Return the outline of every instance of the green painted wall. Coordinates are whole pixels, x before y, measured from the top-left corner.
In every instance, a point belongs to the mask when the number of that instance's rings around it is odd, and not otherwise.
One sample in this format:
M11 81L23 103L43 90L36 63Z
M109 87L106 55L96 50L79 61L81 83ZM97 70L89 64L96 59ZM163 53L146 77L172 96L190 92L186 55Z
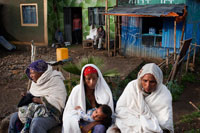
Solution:
M64 31L64 17L63 10L64 4L63 0L48 0L48 17L47 15L48 21L48 40L49 44L53 44L51 43L55 42L55 36L54 36L56 31L58 27L60 28L63 33Z
M52 43L54 40L54 35L57 28L58 27L60 27L61 31L65 32L64 31L64 18L63 7L82 7L82 30L83 38L84 40L89 33L89 30L90 28L88 24L88 7L105 7L105 0L48 0L48 31L49 43ZM114 37L114 19L111 15L110 26L111 32L111 36ZM116 0L108 0L108 6L111 7L115 6L116 4ZM55 9L56 7L56 11Z
M1 0L0 3L1 4L3 4L3 8L2 13L3 15L1 19L6 32L6 39L8 39L10 41L16 41L29 42L32 40L34 40L36 42L44 42L44 19L43 4L43 0ZM20 4L25 4L27 3L38 3L38 26L36 27L21 26L20 8Z

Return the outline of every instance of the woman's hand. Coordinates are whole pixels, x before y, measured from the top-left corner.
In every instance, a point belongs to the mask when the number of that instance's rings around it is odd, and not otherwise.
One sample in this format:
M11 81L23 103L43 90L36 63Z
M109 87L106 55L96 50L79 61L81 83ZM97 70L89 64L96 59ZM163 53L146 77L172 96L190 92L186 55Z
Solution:
M42 104L42 101L40 97L33 97L32 100L35 104L36 103Z
M87 133L95 126L99 124L101 124L101 122L94 121L94 122L88 124L88 125L82 127L84 128L81 128L81 132L83 133Z

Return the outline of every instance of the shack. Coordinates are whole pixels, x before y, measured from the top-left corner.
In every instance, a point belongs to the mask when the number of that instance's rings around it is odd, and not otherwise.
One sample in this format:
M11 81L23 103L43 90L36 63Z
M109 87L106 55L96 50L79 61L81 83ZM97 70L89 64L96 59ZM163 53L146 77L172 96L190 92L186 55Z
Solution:
M199 30L200 19L196 17L200 14L196 12L200 10L195 6L200 5L200 2L196 0L190 1L185 1L180 4L147 4L127 6L118 6L108 11L105 15L111 16L115 16L117 21L116 26L115 47L114 52L120 52L125 55L145 57L161 58L165 58L167 50L168 48L171 53L178 53L181 45L181 41L189 38L193 38L193 43L199 44L200 37ZM194 18L190 17L194 15Z

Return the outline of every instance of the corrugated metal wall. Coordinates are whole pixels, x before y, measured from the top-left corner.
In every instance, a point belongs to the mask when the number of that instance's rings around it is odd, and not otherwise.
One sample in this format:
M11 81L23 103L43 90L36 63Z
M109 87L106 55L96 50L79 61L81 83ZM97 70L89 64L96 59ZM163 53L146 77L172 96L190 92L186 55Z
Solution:
M186 5L187 3L188 8L187 6L188 13L187 20L185 36L186 36L186 39L191 38L192 38L192 43L197 43L197 45L200 45L200 7L199 9L200 5L200 1L198 0L187 0Z
M173 18L169 19L169 18L164 19L163 29L162 36L162 47L155 47L152 45L148 46L142 45L142 39L141 35L142 27L142 18L136 17L124 17L126 16L122 17L122 31L121 42L123 51L125 55L135 56L146 57L161 58L165 58L167 49L168 47L171 53L173 52L174 44L174 20ZM182 30L182 23L178 23L177 26L176 34L176 38L177 46L176 44L177 52L180 45L180 41Z
M162 47L167 48L174 48L174 18L164 18L163 24L162 35ZM176 48L179 48L180 46L180 42L182 33L182 29L183 23L181 22L179 23L177 23L176 28Z

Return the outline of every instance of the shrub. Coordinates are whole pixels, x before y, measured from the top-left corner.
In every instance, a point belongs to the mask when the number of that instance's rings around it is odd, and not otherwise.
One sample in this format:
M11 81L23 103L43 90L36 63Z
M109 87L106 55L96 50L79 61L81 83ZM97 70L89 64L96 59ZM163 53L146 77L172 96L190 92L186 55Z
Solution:
M183 90L183 86L179 85L176 80L174 81L169 81L167 85L167 86L170 91L172 95L173 101L176 101L179 97L181 93L182 95Z

